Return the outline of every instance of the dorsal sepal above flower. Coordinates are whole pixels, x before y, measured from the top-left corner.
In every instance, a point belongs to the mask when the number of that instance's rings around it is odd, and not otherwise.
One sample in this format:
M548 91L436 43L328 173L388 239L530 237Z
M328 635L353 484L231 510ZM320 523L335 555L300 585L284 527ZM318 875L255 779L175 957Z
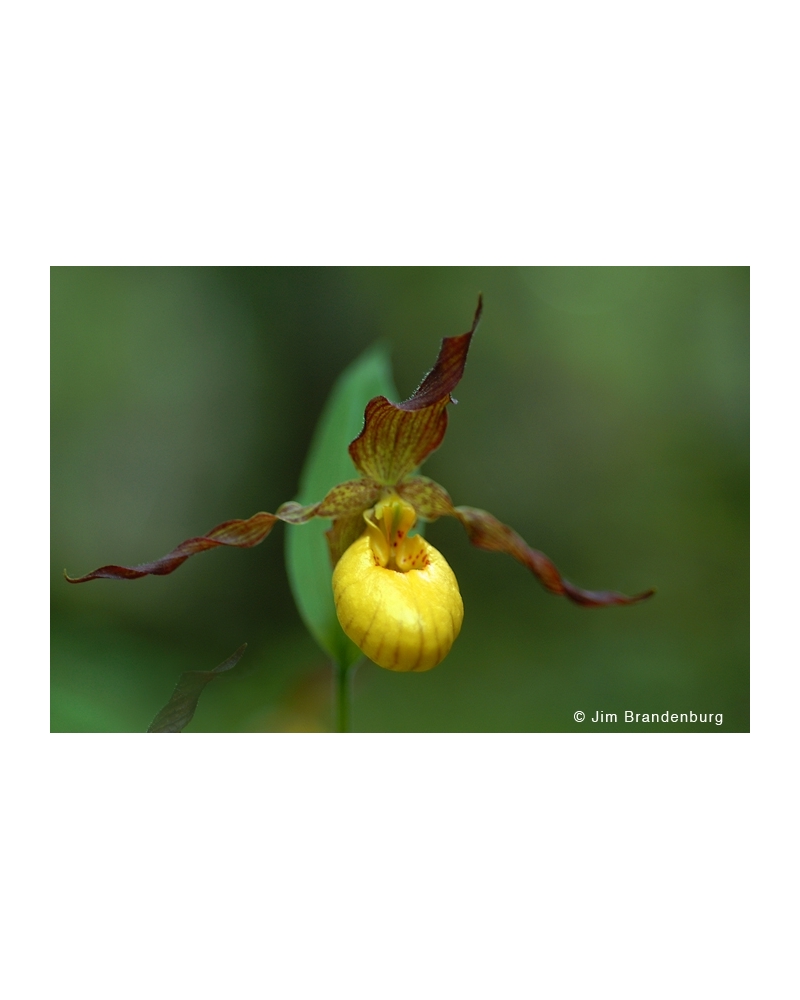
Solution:
M480 297L470 331L462 335L444 338L435 364L409 399L400 403L393 403L383 396L374 397L366 406L364 426L360 434L348 447L351 458L361 474L385 485L395 485L424 461L441 443L447 427L446 405L451 401L451 393L462 377L471 339L478 325L482 311L482 297Z

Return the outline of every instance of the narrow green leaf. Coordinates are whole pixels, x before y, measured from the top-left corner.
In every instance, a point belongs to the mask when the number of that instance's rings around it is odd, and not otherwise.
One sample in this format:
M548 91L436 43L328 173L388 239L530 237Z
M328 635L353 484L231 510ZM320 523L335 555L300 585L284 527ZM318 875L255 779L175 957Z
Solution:
M344 371L335 384L317 426L301 477L299 502L303 504L318 502L337 484L355 478L357 474L348 451L349 443L362 431L365 408L370 399L380 395L397 398L387 351L381 344L369 349ZM306 524L290 527L286 532L286 549L287 567L291 587L301 617L320 646L344 668L361 657L361 652L342 631L336 616L331 583L332 571L325 534L331 523L330 519L316 518Z
M200 696L209 682L236 665L248 647L246 643L241 646L227 659L212 670L202 671L187 671L182 674L169 701L154 719L147 731L149 733L166 733L181 732L192 719L195 713Z

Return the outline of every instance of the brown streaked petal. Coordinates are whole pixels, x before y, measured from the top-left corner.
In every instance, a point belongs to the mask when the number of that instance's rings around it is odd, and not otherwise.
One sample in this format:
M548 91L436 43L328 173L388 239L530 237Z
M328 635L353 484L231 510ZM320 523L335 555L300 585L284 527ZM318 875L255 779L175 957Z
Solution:
M334 568L343 554L363 533L366 527L362 512L343 516L335 519L330 528L325 532L332 566Z
M550 592L567 597L575 603L589 607L632 604L648 598L656 592L652 589L631 597L612 591L591 592L579 588L564 580L553 562L544 554L531 548L517 533L485 511L468 507L456 507L453 511L465 528L472 544L485 550L503 552L512 556L532 571Z
M172 733L181 732L192 719L195 713L200 696L209 682L235 666L241 658L248 646L245 642L227 659L212 670L200 671L187 671L182 674L169 701L154 719L147 731L149 733Z
M482 314L482 297L479 296L478 304L470 331L459 336L444 338L435 365L408 400L396 404L381 396L376 397L367 404L364 426L360 434L349 446L349 453L360 473L384 484L395 484L419 465L442 442L447 426L446 406L451 400L450 394L462 377L470 342Z
M397 486L397 492L400 496L414 507L418 515L428 521L433 521L442 516L457 516L450 497L446 490L434 481L426 477L417 476L408 478Z

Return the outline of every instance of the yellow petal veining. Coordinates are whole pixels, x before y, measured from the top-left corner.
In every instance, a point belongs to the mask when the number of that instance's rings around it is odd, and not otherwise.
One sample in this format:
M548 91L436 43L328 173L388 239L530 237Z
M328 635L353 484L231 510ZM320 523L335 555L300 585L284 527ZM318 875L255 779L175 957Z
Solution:
M398 671L424 671L433 668L446 656L460 630L463 618L463 605L455 576L441 553L419 536L407 535L416 518L413 507L391 494L366 515L367 531L344 553L333 572L333 586L337 615L344 631L370 659L382 667Z

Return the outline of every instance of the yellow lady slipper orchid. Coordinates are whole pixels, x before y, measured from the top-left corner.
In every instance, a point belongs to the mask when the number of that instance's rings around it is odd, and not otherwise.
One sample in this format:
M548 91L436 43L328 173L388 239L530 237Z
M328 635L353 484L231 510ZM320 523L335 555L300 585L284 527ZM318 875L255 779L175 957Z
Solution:
M445 489L431 480L413 473L440 444L447 428L447 405L463 373L469 346L482 312L481 298L469 332L444 339L436 363L410 398L398 404L378 395L367 404L363 428L348 449L360 477L337 485L318 503L306 506L293 502L283 504L275 514L261 512L248 519L223 522L205 535L186 540L161 559L134 567L107 565L79 578L67 578L72 584L97 579L128 579L171 573L192 555L222 545L252 548L266 538L277 520L300 525L317 516L333 520L328 536L337 617L345 633L379 666L398 671L426 671L437 665L447 654L461 629L463 606L455 576L442 555L419 535L409 534L419 517L429 522L446 515L459 519L473 544L485 550L505 552L527 566L548 590L584 606L628 605L651 596L652 590L630 597L612 591L590 592L568 583L546 555L528 546L520 536L485 511L468 507L455 507Z
M365 532L347 549L336 564L333 575L333 587L338 619L345 633L376 664L395 671L426 671L440 663L448 653L460 630L463 619L463 604L455 576L442 554L420 536L408 534L417 520L414 508L392 492L363 515L367 525Z

